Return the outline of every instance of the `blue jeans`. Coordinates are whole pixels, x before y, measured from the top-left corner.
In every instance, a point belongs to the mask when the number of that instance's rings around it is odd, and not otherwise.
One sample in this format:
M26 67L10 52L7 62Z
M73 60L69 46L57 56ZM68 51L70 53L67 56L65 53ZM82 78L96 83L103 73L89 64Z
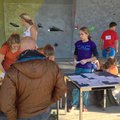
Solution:
M50 107L47 111L40 114L36 116L29 118L19 118L16 120L48 120L48 119L50 115L51 110ZM0 120L7 120L6 116L2 113L0 113Z
M73 90L72 95L73 100L72 101L72 106L77 107L79 105L79 101L80 95L79 88L78 90L77 88ZM85 73L90 73L93 71L91 69L77 68L76 68L75 72L76 74ZM89 92L83 92L83 104L84 106L88 106Z
M50 107L47 111L40 114L36 116L29 118L20 118L16 120L48 120L48 119L50 115L51 110Z
M110 47L102 50L102 55L104 59L105 57L105 59L109 57L115 57L115 49ZM107 50L108 48L108 52Z
M7 119L4 113L0 112L0 120L7 120Z

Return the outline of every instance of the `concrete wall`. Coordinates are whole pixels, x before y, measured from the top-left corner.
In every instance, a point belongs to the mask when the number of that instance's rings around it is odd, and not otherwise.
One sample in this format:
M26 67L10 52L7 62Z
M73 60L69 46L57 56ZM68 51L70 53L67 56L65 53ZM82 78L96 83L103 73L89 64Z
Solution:
M44 0L35 0L37 1L31 0L4 0L4 14L5 28L6 40L10 35L11 33L15 32L20 33L21 36L23 32L23 28L20 24L20 20L19 16L20 14L25 12L29 14L30 14L30 16L34 19L37 12L40 8L41 6L44 2ZM21 27L16 28L10 25L10 21L11 22L18 24Z
M23 29L24 28L20 27L17 29L16 29L9 24L11 22L17 23L18 25L20 24L19 21L19 17L18 17L22 12L26 12L30 13L30 14L33 18L34 19L36 13L40 7L44 2L44 0L34 0L36 1L32 0L0 0L0 47L4 41L6 41L10 34L14 33L12 32L17 32L21 34L22 34Z
M117 31L119 35L120 33L120 19L119 15L120 1L118 0L76 0L76 10L75 21L75 25L78 25L79 27L86 26L90 28L92 27L96 28L91 32L91 35L96 44L98 45L99 40L101 35L104 30L108 28L108 24L113 21L117 22L118 24ZM74 36L73 40L76 41L78 38L79 40L78 31L79 30L74 30ZM99 52L101 55L100 49Z
M72 22L73 24L72 17L72 9L73 3L72 5L72 0L51 0L53 1L46 0L44 4L39 10L36 17L36 22L37 24L41 23L43 27L44 28L38 29L38 38L37 42L39 47L41 47L45 45L47 43L49 43L53 45L57 44L56 49L56 53L55 53L57 58L69 58L73 55L71 54L72 49L71 44L72 46L73 34L73 27ZM57 32L53 32L55 31L49 32L48 29L53 26L54 26L63 30L63 32L59 31Z
M0 47L1 45L5 40L5 36L4 23L4 13L3 0L0 0Z
M74 52L74 44L78 39L79 41L79 29L75 29L76 25L79 28L83 26L87 26L90 29L92 38L98 46L99 40L100 40L100 37L103 31L108 28L108 24L113 21L117 22L118 23L118 27L117 32L120 33L119 15L120 1L118 0L72 0L51 0L46 0L44 6L42 6L38 13L36 17L36 21L42 23L44 27L43 29L39 30L38 43L39 46L46 44L46 41L51 44L58 43L59 45L60 46L56 47L57 52L56 56L58 57L60 56L61 58L60 54L64 52L63 58L67 57L68 58L72 57L72 56ZM54 25L66 31L63 33L64 34L58 32L57 34L53 32L50 33L46 30L52 25ZM64 9L70 4L72 13L68 12ZM67 23L63 17L64 16L68 17L67 21ZM63 27L69 23L68 28L67 30L66 27L65 27ZM98 50L101 57L101 51L98 47ZM71 31L68 31L68 29L71 29ZM62 38L65 38L65 40L62 40ZM67 34L70 36L68 38ZM69 14L68 16L65 14ZM69 32L66 34L65 32ZM66 45L63 44L66 43ZM61 5L61 9L60 7ZM67 47L67 51L66 49Z
M57 44L56 51L56 57L59 58L72 58L74 50L74 44L78 39L79 41L79 30L74 28L76 27L81 28L79 27L85 26L89 27L90 30L91 28L91 35L97 46L102 32L106 29L108 28L108 24L112 21L114 21L118 23L118 27L117 32L120 33L120 20L119 15L120 1L118 0L0 0L0 37L0 43L2 43L8 38L11 33L16 32L20 33L22 36L23 28L20 26L20 27L16 29L9 24L11 22L18 23L16 24L20 25L19 21L19 17L18 17L22 12L26 12L30 14L37 24L40 23L43 25L43 28L39 28L38 31L39 31L38 36L38 43L39 47L41 47L46 44L49 43L53 45ZM65 31L63 32L48 32L48 30L51 26L55 26L63 30ZM100 49L99 52L100 54Z

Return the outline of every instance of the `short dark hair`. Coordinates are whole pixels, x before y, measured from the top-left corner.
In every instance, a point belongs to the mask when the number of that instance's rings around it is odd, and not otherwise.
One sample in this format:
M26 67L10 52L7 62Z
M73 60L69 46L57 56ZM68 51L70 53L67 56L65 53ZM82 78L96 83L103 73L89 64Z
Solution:
M46 46L45 44L44 51L45 56L49 56L48 57L55 54L55 50L53 46L49 44L47 44Z
M109 28L117 26L117 23L116 22L112 22L109 24Z

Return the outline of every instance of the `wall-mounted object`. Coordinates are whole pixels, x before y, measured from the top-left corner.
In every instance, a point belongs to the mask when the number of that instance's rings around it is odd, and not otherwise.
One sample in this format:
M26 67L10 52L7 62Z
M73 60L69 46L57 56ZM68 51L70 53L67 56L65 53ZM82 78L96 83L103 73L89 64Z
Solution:
M58 28L54 26L51 27L47 30L50 32L60 32L58 31L65 32L59 28Z
M58 43L54 43L54 46L57 47L58 47Z
M11 25L14 27L18 27L20 26L14 23L10 22L10 26Z
M95 26L92 26L88 27L89 32L91 33L95 31Z
M37 27L38 25L38 28L43 28L42 24L40 23L38 23Z
M74 28L75 29L77 30L80 29L79 25L75 25Z

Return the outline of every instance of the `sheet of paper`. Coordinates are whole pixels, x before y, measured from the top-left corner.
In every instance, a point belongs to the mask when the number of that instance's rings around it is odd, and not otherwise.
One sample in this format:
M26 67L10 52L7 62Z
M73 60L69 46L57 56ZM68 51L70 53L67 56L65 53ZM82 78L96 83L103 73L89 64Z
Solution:
M99 86L103 85L102 81L94 80L89 80L88 84L91 86Z
M80 80L84 78L80 75L73 75L71 76L67 76L72 80Z
M97 78L99 76L97 74L93 73L84 73L83 75L89 78L93 77L91 78Z
M107 76L107 80L110 82L119 82L120 84L120 78L118 77L109 76L108 78Z

